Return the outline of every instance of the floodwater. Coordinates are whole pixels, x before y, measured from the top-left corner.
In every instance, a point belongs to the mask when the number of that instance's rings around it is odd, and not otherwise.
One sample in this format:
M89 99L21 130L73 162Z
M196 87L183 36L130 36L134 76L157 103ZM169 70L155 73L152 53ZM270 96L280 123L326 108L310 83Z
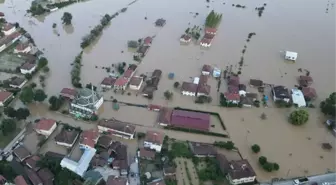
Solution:
M139 0L115 18L95 43L84 51L82 73L82 84L97 84L109 74L101 67L107 67L120 62L132 63L132 53L127 51L127 40L135 40L148 36L155 36L152 46L138 69L138 74L150 72L157 68L163 70L163 75L152 103L171 106L178 106L215 111L220 113L234 142L238 147L244 157L248 159L255 169L261 181L273 177L289 177L320 173L335 169L335 148L328 152L321 150L321 143L329 142L335 146L335 139L322 125L323 118L319 113L319 109L309 109L310 121L302 127L294 127L287 123L288 109L261 108L247 109L221 109L217 107L218 97L215 81L211 79L213 103L209 105L195 105L191 97L184 97L172 88L174 81L189 81L191 77L198 75L203 64L210 64L224 69L228 65L237 66L241 56L243 47L247 46L241 80L244 84L251 78L259 78L270 84L279 84L291 87L297 84L296 77L302 74L297 71L300 68L309 70L318 94L316 105L335 89L335 19L334 0L278 0L270 1L266 0L212 1L208 3L204 0L187 0L183 1L171 0ZM50 62L51 74L47 82L46 90L48 94L56 94L64 87L70 86L70 77L71 63L80 50L81 38L90 32L91 28L99 23L100 17L106 13L112 14L132 1L92 0L72 5L37 19L25 16L25 10L29 8L31 1L7 0L0 7L0 11L4 12L8 21L19 22L33 37L38 47L43 49ZM223 14L222 22L210 49L202 50L198 45L180 46L178 39L188 26L202 25L208 12L213 9ZM257 157L264 154L270 161L278 162L280 169L277 173L264 173L257 163ZM148 104L148 100L134 94L130 96L105 92L104 98L116 97L118 100ZM140 113L131 109L121 115L112 112L110 103L105 103L103 117L113 116L123 119ZM284 63L283 54L285 50L299 52L298 60L295 64ZM61 26L61 15L66 11L73 14L73 26ZM162 94L166 90L171 90L175 93L172 101L165 101ZM261 154L251 154L250 145L257 143L261 146ZM155 20L162 17L168 21L163 28L154 27ZM259 7L267 3L262 17L258 17L255 7ZM154 122L151 115L146 118L141 118L141 122L145 122L150 125ZM245 42L249 32L256 32L249 43ZM175 72L175 80L167 80L168 72ZM269 119L261 121L259 117L264 111ZM237 4L246 5L245 9L232 7ZM57 23L56 31L52 27L52 23ZM36 108L36 112L42 111ZM185 136L194 137L190 134Z

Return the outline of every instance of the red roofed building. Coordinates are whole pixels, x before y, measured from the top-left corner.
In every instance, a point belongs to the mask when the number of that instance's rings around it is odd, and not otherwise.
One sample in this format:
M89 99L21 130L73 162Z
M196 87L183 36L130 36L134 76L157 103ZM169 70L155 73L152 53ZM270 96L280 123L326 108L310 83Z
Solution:
M149 148L156 151L157 152L161 152L163 142L164 138L165 135L162 133L154 131L147 131L146 136L144 140L144 146L145 148Z
M57 126L56 121L52 119L41 119L40 121L36 123L35 127L35 131L39 134L49 137L47 136L51 135L56 128Z
M4 106L6 103L7 102L11 99L12 99L13 95L13 93L5 91L1 91L0 94L0 106Z
M67 88L63 88L60 93L60 97L61 96L68 99L72 100L75 99L76 95L77 95L77 91L75 89Z
M24 42L26 43L19 43L14 50L14 53L28 53L30 52L32 48L28 42Z
M175 127L179 127L189 129L199 130L203 131L207 131L209 130L210 122L210 114L197 112L181 110L174 110L171 117L171 125Z
M26 181L25 180L22 175L18 176L14 179L14 181L15 185L28 185Z
M128 81L129 81L128 79L123 77L119 77L115 82L114 85L114 89L121 90L125 90L127 86Z
M226 92L225 94L224 92L224 97L225 97L227 102L230 103L238 104L240 101L240 95L236 93L230 93Z
M6 15L2 12L0 12L0 19L3 19L5 16Z
M123 77L129 79L133 76L134 72L134 70L130 69L128 69L124 72Z
M205 28L205 33L208 34L215 35L217 33L217 29L215 28Z
M239 87L238 86L230 85L228 87L228 91L229 93L233 93L238 94L239 92Z
M23 64L20 68L20 72L23 74L32 74L36 69L37 65L33 63L27 62Z
M303 87L302 90L302 92L306 101L310 101L315 99L317 96L316 90L314 88L310 87Z
M99 136L99 134L98 129L89 129L91 130L86 130L82 132L80 139L80 147L83 148L90 148L88 147L94 148L94 147L98 140Z
M152 37L146 37L144 40L144 45L146 46L150 46L152 42L153 38L152 40Z
M10 23L7 23L4 25L2 30L5 35L10 35L16 31L16 29L15 25L14 25Z
M106 88L111 89L114 85L114 84L117 79L113 77L106 77L106 79L105 77L101 83L101 87L103 88Z
M212 40L210 39L204 38L200 41L200 45L204 47L210 47L211 45Z
M161 106L159 105L149 104L148 106L148 110L155 111L160 111L161 110Z

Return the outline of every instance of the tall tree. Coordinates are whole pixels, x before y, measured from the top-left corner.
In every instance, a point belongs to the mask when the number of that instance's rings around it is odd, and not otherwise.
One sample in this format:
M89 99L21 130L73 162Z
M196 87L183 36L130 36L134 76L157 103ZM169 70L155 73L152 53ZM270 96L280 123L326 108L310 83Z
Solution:
M12 107L6 107L4 110L4 114L11 118L17 117L16 116L16 110Z
M30 115L30 111L26 108L19 108L18 110L17 108L16 114L16 118L19 120L24 120Z
M301 125L307 122L309 118L309 113L305 110L296 110L294 111L290 114L289 119L290 123L292 123L294 125Z
M64 13L61 19L62 19L63 23L63 24L70 25L72 20L72 14L68 12L64 12Z
M19 97L21 101L25 104L31 103L34 99L34 93L32 87L28 86L23 88L21 93Z
M2 132L4 136L5 134L5 136L15 131L16 129L16 124L15 120L11 119L4 119L2 122L2 123L0 127L0 128Z
M47 97L47 96L43 90L41 89L37 89L34 94L34 100L36 101L43 102Z
M48 62L48 61L45 57L41 57L38 62L38 69L42 69L43 67L47 66Z
M336 111L336 92L334 92L330 94L328 98L325 99L327 100L322 101L320 105L321 110L325 115L329 115L335 117Z

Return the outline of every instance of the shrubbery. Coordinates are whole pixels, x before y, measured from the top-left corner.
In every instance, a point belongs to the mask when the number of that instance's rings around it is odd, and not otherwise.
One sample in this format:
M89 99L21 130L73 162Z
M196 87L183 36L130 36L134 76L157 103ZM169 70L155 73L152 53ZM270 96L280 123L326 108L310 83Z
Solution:
M226 141L228 142L222 141L215 141L214 144L214 146L221 148L227 149L228 150L232 150L237 148L235 147L233 142L231 141Z
M173 130L187 132L198 134L208 135L220 137L228 138L228 135L217 133L205 131L197 130L183 128L168 126L163 128L166 128L164 129Z

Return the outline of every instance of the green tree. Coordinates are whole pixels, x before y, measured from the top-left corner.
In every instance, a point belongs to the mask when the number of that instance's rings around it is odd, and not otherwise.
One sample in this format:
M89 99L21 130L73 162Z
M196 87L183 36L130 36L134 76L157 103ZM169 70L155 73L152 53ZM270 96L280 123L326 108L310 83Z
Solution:
M175 88L177 88L181 85L180 84L179 82L175 82L174 85Z
M323 101L321 102L320 107L321 111L326 115L329 115L335 117L336 111L336 92L334 92L330 94L328 98L327 98Z
M138 139L141 139L145 137L147 135L145 133L139 132L137 134Z
M63 101L61 100L63 99L58 98L55 96L51 96L48 101L50 105L50 107L49 105L50 110L55 110L53 111L59 110L61 106Z
M16 114L16 118L19 120L25 120L30 114L30 113L29 109L25 108L19 108L18 110L17 108Z
M63 22L63 24L70 25L72 20L72 14L68 12L64 12L64 13L61 19Z
M26 75L25 73L25 77L27 80L31 80L32 79L32 75L28 73Z
M23 88L21 93L19 97L20 100L25 104L31 103L34 99L34 93L32 87L28 86Z
M214 146L221 148L224 148L228 150L231 150L235 149L234 143L231 141L226 141L228 142L222 141L215 141L214 144Z
M263 165L267 163L267 158L264 156L260 156L258 160L260 165Z
M48 73L50 70L48 66L46 66L43 68L43 72Z
M2 132L4 136L5 134L5 136L15 131L16 129L16 124L15 120L11 119L4 119L2 122L2 123L0 127L0 128Z
M260 151L260 146L256 144L255 144L251 146L252 151L255 153L259 153Z
M41 89L37 89L34 94L34 100L36 101L43 102L47 97L47 96L43 90Z
M6 107L4 110L4 114L9 117L12 118L16 117L16 110L12 107Z
M273 163L273 169L276 171L278 171L280 167L279 166L277 163Z
M173 93L167 90L167 91L164 92L164 96L166 100L170 100L173 96Z
M301 125L307 122L309 118L309 115L307 111L302 109L300 110L296 110L291 113L289 117L289 121L294 125Z
M41 57L38 62L38 67L37 65L38 69L42 69L43 67L47 66L48 62L48 61L45 57Z
M34 89L37 85L37 84L33 82L29 85Z
M9 181L13 181L14 179L17 175L16 173L11 166L10 163L5 160L1 161L0 162L0 174L4 176Z
M266 162L266 163L262 165L263 169L268 172L272 172L273 170L273 163Z

